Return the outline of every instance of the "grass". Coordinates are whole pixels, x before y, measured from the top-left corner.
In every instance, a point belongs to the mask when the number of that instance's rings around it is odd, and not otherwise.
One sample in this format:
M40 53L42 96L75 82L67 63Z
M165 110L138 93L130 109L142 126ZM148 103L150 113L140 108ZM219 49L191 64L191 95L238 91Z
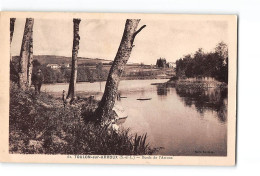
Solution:
M9 153L34 154L75 154L120 155L150 155L156 153L160 148L152 148L147 142L147 135L130 134L130 129L115 131L109 126L102 126L91 122L87 122L83 119L89 118L86 116L96 108L97 102L87 98L78 100L74 105L64 108L61 100L53 97L46 93L42 93L39 95L35 95L32 90L22 91L13 84L11 84L10 91L10 110L9 121L10 125L9 132Z
M216 80L212 81L204 80L199 80L180 79L176 76L174 76L165 84L170 85L181 88L227 88L227 84L223 82L220 82Z

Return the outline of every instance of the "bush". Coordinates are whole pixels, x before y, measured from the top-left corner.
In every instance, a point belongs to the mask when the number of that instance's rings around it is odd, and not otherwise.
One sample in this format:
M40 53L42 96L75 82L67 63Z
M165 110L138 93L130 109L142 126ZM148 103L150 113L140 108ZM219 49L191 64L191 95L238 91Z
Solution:
M12 153L35 154L87 154L110 155L140 155L153 154L160 149L150 147L147 143L147 135L131 135L128 130L120 130L116 132L109 125L103 126L91 122L85 123L82 117L89 114L85 112L91 112L91 108L95 108L97 104L97 101L92 101L92 106L89 99L82 100L77 102L73 105L64 108L61 100L52 97L45 93L41 93L40 95L34 95L33 90L22 91L15 85L11 83L10 92L10 119L9 144L10 146L9 151Z
M178 80L178 77L176 76L172 76L174 77L171 77L169 81L174 81Z

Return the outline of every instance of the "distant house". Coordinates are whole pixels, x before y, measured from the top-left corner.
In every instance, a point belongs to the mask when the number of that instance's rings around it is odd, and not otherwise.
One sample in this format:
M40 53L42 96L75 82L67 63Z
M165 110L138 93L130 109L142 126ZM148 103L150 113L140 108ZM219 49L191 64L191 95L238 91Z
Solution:
M57 64L47 64L47 67L49 67L53 69L57 69L61 68L61 66Z
M64 67L69 68L70 66L70 64L63 64Z
M176 62L168 62L168 64L169 68L173 68L176 67Z

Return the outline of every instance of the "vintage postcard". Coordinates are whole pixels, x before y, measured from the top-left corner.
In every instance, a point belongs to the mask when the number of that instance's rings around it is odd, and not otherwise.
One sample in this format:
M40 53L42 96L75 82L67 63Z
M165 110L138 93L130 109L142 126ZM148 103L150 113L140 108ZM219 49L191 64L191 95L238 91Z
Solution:
M0 12L0 49L1 53L0 102L1 111L0 122L0 162L57 163L125 164L182 165L223 165L230 166L235 164L236 138L236 91L237 69L237 15L196 15L162 14L86 13L30 12Z

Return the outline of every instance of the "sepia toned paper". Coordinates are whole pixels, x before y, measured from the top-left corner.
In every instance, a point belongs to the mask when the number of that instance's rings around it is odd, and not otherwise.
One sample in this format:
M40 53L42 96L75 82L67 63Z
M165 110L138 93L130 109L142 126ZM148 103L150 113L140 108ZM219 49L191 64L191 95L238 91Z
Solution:
M1 109L0 124L0 162L50 163L78 163L101 164L141 164L164 165L217 165L230 166L235 165L236 137L236 90L237 68L237 15L203 15L157 14L93 13L25 12L1 12L0 16L1 66L0 105ZM20 109L11 109L14 102L10 102L10 59L21 59L22 43L25 25L27 17L33 19L32 37L31 56L44 62L46 67L56 73L61 72L61 67L70 71L73 52L77 52L78 64L78 81L75 88L75 93L78 99L93 98L98 102L102 98L106 83L106 79L115 58L119 57L120 45L124 38L123 34L127 26L127 19L140 19L133 42L129 58L123 67L115 104L113 111L120 117L128 117L120 122L117 118L115 128L111 122L112 128L129 129L129 135L145 135L150 147L159 149L151 155L143 154L121 155L113 153L103 154L106 150L100 148L101 153L91 153L95 149L86 149L86 153L69 152L65 154L62 147L79 148L86 145L75 141L72 146L66 134L64 138L53 132L47 135L49 128L47 128L33 138L29 136L25 143L19 136L28 135L25 131L10 127L10 117L13 111L20 111ZM204 72L199 73L200 64L193 65L184 72L176 69L176 61L189 57L195 60L201 52L205 58L213 57L217 45L222 42L227 46L228 69L227 82L219 75L214 78L201 76ZM52 96L64 114L78 105L62 104L62 99L68 91L70 74L67 78L67 82L63 76L60 81L49 83L45 74L39 93L44 92L40 96ZM80 19L79 28L79 38L73 34L73 19ZM10 18L15 18L14 32L10 47ZM51 136L53 150L49 149L45 139L38 136ZM98 75L98 65L102 61L102 74L107 74L103 80ZM179 82L172 84L164 84L177 74ZM79 76L84 66L90 76L93 73L94 77ZM37 97L36 84L32 83L31 90ZM27 127L36 131L46 123L34 127ZM20 145L29 148L25 150L16 149ZM87 65L87 59L96 63ZM31 115L21 114L25 119ZM65 59L56 65L58 59ZM72 140L77 134L71 133ZM77 51L75 41L79 41ZM63 123L61 118L55 123ZM57 124L47 124L56 128ZM205 69L210 63L204 63ZM52 108L42 103L45 108ZM85 122L77 122L83 126ZM215 72L209 69L210 73L215 74ZM221 87L215 91L215 86ZM201 87L201 83L208 87ZM126 152L122 146L122 153ZM40 71L45 72L42 66ZM28 134L35 133L29 130ZM166 60L165 64L159 64Z

